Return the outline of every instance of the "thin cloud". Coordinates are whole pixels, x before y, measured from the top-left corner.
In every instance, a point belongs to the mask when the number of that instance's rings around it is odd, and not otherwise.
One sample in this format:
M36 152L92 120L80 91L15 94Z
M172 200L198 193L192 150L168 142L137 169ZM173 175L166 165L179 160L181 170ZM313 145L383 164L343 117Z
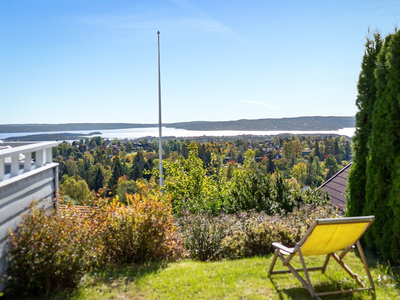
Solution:
M219 22L210 18L187 18L180 21L186 24L189 24L191 27L196 28L204 32L211 32L223 35L234 35L233 31L227 26L226 26Z
M90 28L102 31L105 34L128 33L126 32L135 33L159 30L161 28L170 30L172 32L178 32L194 30L204 32L215 33L221 35L236 35L229 27L214 19L202 13L192 14L187 14L184 16L164 18L160 18L157 12L151 12L147 11L142 14L134 13L88 15L79 17L75 19L76 23L84 25Z
M396 8L400 7L400 4L398 3L394 4L385 4L373 6L368 7L364 8L361 8L357 10L352 11L354 12L357 12L372 11L380 10L381 9Z
M277 109L278 107L259 101L243 100L239 101L239 102L251 104L259 106L265 106L271 109Z
M186 0L170 0L168 1L184 10L188 15L197 16L195 17L188 17L181 20L181 21L186 22L191 25L191 27L197 28L205 32L212 32L222 34L234 35L233 31L229 27L214 19L205 13L195 5L191 2Z

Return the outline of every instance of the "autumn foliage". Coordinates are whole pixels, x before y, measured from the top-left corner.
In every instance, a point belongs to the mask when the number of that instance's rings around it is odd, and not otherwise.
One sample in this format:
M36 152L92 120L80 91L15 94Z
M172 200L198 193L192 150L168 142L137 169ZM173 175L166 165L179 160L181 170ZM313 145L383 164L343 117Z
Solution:
M175 245L179 245L171 213L170 196L161 194L151 187L141 187L141 194L131 195L127 197L129 205L124 205L116 200L112 201L106 198L98 197L92 207L79 207L67 205L57 211L47 210L41 205L32 204L29 212L24 217L18 230L10 233L9 244L11 248L8 257L9 267L7 283L8 294L17 294L23 291L28 295L48 293L58 289L72 288L77 285L84 274L96 268L106 268L113 265L129 262L141 262L156 259L177 258L179 254Z

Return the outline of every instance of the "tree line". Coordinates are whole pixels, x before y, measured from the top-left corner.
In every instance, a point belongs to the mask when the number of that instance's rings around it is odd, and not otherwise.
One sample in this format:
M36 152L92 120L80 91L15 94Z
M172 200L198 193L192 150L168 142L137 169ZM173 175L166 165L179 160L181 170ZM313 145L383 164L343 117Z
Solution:
M279 172L292 188L298 191L305 187L315 189L337 172L351 158L351 140L345 137L317 136L283 136L276 136L269 140L238 139L202 142L195 142L188 139L171 139L163 141L163 154L164 162L172 162L189 159L190 151L195 145L196 151L196 157L200 159L208 177L218 173L226 180L230 180L236 170L244 165L246 152L252 149L254 163L253 167L263 176ZM121 201L125 201L127 193L132 194L138 192L137 180L147 182L153 177L157 180L158 176L154 176L154 170L158 168L158 140L148 141L144 139L135 142L115 140L109 141L98 136L74 141L73 143L63 142L53 149L54 160L59 162L59 174L61 190L66 197L77 204L91 199L101 189L106 192L112 198L117 196ZM173 176L167 172L165 176Z

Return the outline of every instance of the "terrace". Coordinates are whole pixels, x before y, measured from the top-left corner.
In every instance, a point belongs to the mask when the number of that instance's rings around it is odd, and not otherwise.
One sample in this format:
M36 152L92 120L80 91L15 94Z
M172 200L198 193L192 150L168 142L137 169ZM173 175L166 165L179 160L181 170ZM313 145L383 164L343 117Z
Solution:
M56 142L43 142L39 143L1 143L0 146L0 278L4 275L6 266L5 262L6 244L9 228L15 229L16 225L21 219L21 214L26 212L32 200L37 199L46 199L55 200L58 187L58 163L52 163L52 148L59 144ZM4 289L4 284L0 281L0 291Z

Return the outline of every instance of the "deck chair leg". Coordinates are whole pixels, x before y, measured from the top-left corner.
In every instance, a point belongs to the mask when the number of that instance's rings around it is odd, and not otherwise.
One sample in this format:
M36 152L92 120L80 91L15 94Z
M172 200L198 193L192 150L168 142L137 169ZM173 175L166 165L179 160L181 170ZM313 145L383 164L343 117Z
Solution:
M363 249L362 249L360 241L358 240L356 244L360 254L366 272L372 289L375 290L375 288L373 280L368 267L365 256L364 255Z
M348 247L343 250L343 251L339 256L340 259L343 259L346 254L352 249L354 248L352 244L351 246Z
M322 273L325 273L325 271L329 262L330 256L330 254L327 254L324 264L322 268Z
M307 268L305 264L305 262L303 256L301 252L300 245L301 244L297 243L296 244L295 248L297 249L303 268L308 285L308 289L310 293L313 298L316 296L313 288L311 283Z
M336 253L332 253L332 256L337 262L352 278L356 279L357 283L361 285L363 287L365 287L365 285L360 278L360 277L353 272L339 257Z
M286 267L287 267L292 274L299 280L305 289L309 290L308 287L308 285L304 280L298 273L290 264L291 263L287 263ZM282 261L283 263L285 260L285 258L280 254L279 253L279 257Z
M275 254L269 270L268 274L270 277L272 273L274 268L279 255L279 249L275 249Z

